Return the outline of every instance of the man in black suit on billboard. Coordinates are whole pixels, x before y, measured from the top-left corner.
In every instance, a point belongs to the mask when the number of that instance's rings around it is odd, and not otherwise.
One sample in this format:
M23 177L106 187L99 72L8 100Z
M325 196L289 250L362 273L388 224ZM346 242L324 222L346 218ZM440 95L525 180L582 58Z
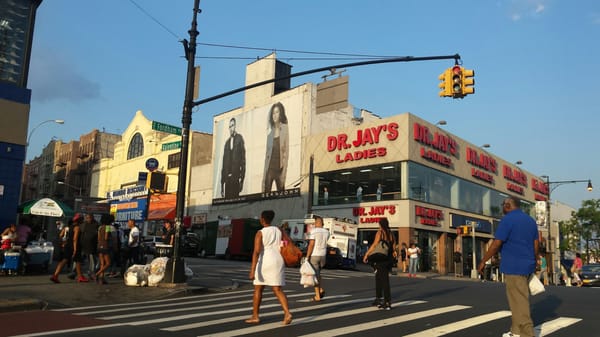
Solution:
M240 134L236 132L236 118L230 118L229 125L230 136L224 145L222 171L221 172L221 196L225 198L237 198L242 189L245 175L245 150L244 139Z

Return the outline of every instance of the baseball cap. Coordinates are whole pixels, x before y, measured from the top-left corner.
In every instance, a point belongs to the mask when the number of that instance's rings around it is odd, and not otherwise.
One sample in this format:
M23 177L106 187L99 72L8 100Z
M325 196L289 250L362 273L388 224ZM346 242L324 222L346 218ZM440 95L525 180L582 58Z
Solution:
M81 220L82 220L83 217L81 213L76 213L73 218L74 223L75 222Z

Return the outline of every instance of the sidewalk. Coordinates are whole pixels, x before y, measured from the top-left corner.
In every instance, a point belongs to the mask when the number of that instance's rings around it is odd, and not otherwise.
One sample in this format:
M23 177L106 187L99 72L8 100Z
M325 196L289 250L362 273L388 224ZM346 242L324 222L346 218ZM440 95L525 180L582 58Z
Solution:
M66 273L61 274L60 279L61 283L55 284L49 280L50 273L43 273L34 275L0 276L0 312L56 309L68 307L79 307L134 302L140 302L211 292L223 291L247 286L251 287L251 283L243 283L239 284L227 278L207 277L194 276L184 284L162 283L157 287L138 287L126 286L122 278L108 278L108 285L99 285L92 281L88 283L78 283L68 278ZM480 282L480 280L467 277L454 277L454 275L442 275L435 273L420 273L415 278L420 278L469 281ZM371 266L359 264L357 270L371 273ZM407 273L398 272L390 277L408 277Z
M101 285L91 281L87 283L78 283L68 278L65 272L59 278L62 283L56 284L49 280L50 274L25 275L13 276L0 276L0 312L55 309L67 307L79 307L132 302L140 302L207 292L221 291L239 286L226 279L202 279L193 277L184 284L162 283L157 287L142 287L126 286L122 278L108 278L108 285Z

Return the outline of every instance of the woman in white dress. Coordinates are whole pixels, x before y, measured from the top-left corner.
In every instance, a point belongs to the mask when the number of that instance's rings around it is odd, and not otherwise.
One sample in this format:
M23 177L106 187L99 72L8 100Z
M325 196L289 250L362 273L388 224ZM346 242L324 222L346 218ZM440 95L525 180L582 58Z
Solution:
M259 312L263 291L265 286L270 286L282 306L284 313L283 325L289 325L292 321L292 316L289 310L287 298L281 287L285 285L285 267L283 259L280 252L282 234L280 228L270 225L273 219L275 214L272 210L266 210L261 213L260 222L263 228L256 233L252 258L252 263L249 274L249 278L253 281L254 286L253 303L253 310L252 317L244 321L249 324L256 324L260 323Z

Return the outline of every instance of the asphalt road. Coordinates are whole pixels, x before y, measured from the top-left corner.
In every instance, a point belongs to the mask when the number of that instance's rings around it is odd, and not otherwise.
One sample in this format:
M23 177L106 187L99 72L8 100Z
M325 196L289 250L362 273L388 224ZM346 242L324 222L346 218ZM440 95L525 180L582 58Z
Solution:
M506 302L503 284L447 278L427 278L409 279L400 275L391 277L394 308L389 312L370 307L374 294L374 277L368 266L359 266L360 271L324 270L324 284L327 294L322 303L311 303L312 289L300 287L297 269L288 269L285 288L294 318L291 326L281 327L282 314L280 307L270 291L266 290L261 311L261 324L249 326L242 321L251 314L252 287L247 280L249 263L245 261L229 261L210 259L188 259L188 264L198 278L211 281L216 286L205 292L184 296L141 299L133 302L100 303L94 306L69 306L52 310L0 314L0 322L11 322L10 329L3 328L0 336L24 335L73 336L130 336L150 335L154 337L167 336L227 336L241 335L264 336L360 336L375 334L379 336L499 336L510 327L510 316ZM540 336L595 336L594 332L600 331L597 309L600 298L600 288L548 287L546 292L532 298L532 310L534 322L541 330Z

